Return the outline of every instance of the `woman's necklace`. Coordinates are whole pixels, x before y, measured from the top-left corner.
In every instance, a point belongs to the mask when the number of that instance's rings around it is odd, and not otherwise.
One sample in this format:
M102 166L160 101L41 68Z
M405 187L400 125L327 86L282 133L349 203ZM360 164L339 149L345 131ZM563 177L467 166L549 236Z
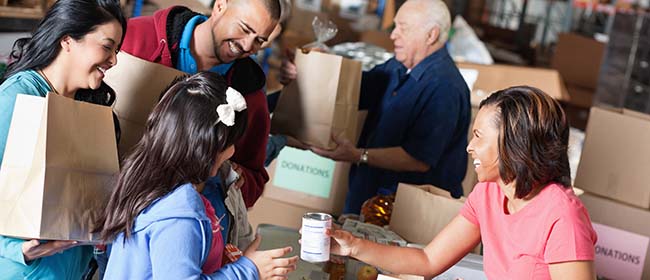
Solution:
M47 83L51 88L54 92L55 94L60 95L60 94L53 85L45 74L43 70L42 69L38 71L43 77Z

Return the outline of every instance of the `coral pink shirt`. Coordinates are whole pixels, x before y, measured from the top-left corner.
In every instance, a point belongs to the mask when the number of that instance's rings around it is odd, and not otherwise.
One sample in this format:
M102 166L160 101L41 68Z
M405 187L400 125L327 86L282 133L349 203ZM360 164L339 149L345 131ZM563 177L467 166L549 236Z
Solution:
M562 262L594 259L594 248L597 238L586 209L571 189L555 184L549 184L523 208L514 214L507 214L504 210L505 195L496 182L478 183L468 198L460 212L462 216L479 227L484 254L484 270L489 279L550 279L548 264Z

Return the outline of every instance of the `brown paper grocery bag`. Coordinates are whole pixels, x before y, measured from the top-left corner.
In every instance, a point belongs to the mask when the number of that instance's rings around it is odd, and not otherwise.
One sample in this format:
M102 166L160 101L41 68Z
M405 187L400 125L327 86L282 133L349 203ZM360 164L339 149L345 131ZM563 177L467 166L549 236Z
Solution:
M17 97L0 172L0 235L28 238L64 240L97 241L97 236L90 233L93 223L109 196L112 189L111 182L113 176L119 172L115 134L111 108L104 106L81 102L54 94L48 94L46 98L22 94Z
M186 74L175 69L141 59L124 52L120 52L117 56L118 63L113 67L107 71L104 81L116 91L116 101L114 105L114 109L119 120L121 128L121 137L118 149L120 157L123 158L128 152L140 139L143 134L146 121L149 114L158 102L163 90L177 77Z
M312 51L307 54L297 51L295 62L298 72L297 79L283 90L272 118L271 129L272 134L282 134L291 136L307 144L323 148L334 148L335 145L331 139L332 134L342 136L350 140L355 139L361 77L361 62L339 56Z

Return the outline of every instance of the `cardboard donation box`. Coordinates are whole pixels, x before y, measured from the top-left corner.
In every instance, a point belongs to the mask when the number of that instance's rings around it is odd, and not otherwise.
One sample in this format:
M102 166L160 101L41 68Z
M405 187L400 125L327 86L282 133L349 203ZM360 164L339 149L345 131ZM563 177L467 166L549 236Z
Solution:
M439 188L429 185L417 186L400 183L398 187L390 221L389 228L409 242L426 245L454 218L458 215L464 203L464 198L456 199L452 198L449 192ZM473 252L478 253L478 246Z
M249 212L249 219L254 228L259 224L270 223L296 229L300 229L302 216L308 212L323 212L335 215L341 214L348 188L348 177L351 163L333 161L319 156L309 151L301 150L289 147L285 147L267 169L270 179L265 186L264 193ZM359 111L354 133L354 137L350 140L356 143L368 111Z
M114 109L119 120L121 128L121 139L118 148L120 157L124 157L133 146L139 141L143 134L146 121L150 113L158 102L163 91L176 77L184 75L186 73L158 64L146 61L121 51L117 56L118 64L107 71L104 81L115 90L117 97L114 105Z
M358 110L361 75L361 63L335 55L316 52L311 52L307 54L297 51L295 61L298 73L297 79L286 87L280 97L272 118L271 129L272 133L292 136L301 141L310 145L325 148L334 148L335 144L332 140L332 135L338 135L351 140L355 139Z
M555 52L551 62L553 68L558 70L566 83L583 88L590 89L596 89L606 44L581 35L570 33L560 33Z
M538 88L554 98L560 100L568 100L568 94L562 79L558 71L551 69L534 68L503 65L484 65L460 62L456 64L461 71L475 73L472 81L467 81L467 74L462 74L468 83L474 85L469 88L472 92L471 99L472 106L476 106L491 93L514 86L527 85Z
M284 147L277 159L267 168L270 179L267 183L263 194L249 212L249 218L254 228L259 224L270 223L296 229L300 228L303 215L308 212L323 212L335 215L341 214L348 188L348 176L350 167L349 163L333 161L319 156L311 152L288 147Z
M263 197L295 206L332 214L341 214L348 187L348 176L350 167L350 163L337 162L317 155L311 152L288 147L284 147L277 159L268 168L270 179L266 185ZM302 214L291 218L300 224Z
M582 154L575 181L575 186L589 192L596 194L638 207L646 209L650 208L650 149L650 116L632 111L624 110L614 111L596 107L592 107L584 141Z
M109 196L112 189L110 182L113 176L119 172L115 134L111 108L77 101L54 94L48 94L46 98L27 95L18 95L10 127L4 156L0 170L0 235L39 239L93 241L97 240L97 236L90 233L94 222Z
M569 97L569 103L582 108L587 108L591 107L594 94L596 91L601 66L605 51L606 44L595 40L595 39L571 33L560 33L556 48L551 63L552 67L558 70L566 84Z
M589 193L584 193L580 198L588 211L598 238L595 248L595 270L597 275L612 279L650 279L650 261L648 257L650 233L650 211L627 205Z

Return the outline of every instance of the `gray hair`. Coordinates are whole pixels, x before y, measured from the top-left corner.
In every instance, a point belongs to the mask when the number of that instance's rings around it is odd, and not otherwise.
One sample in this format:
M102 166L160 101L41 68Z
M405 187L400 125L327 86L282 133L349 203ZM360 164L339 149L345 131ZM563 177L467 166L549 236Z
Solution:
M426 20L426 24L427 28L439 27L439 35L438 42L444 43L447 41L451 24L451 17L450 12L446 4L441 0L407 0L417 2L422 5L423 10L423 16Z

